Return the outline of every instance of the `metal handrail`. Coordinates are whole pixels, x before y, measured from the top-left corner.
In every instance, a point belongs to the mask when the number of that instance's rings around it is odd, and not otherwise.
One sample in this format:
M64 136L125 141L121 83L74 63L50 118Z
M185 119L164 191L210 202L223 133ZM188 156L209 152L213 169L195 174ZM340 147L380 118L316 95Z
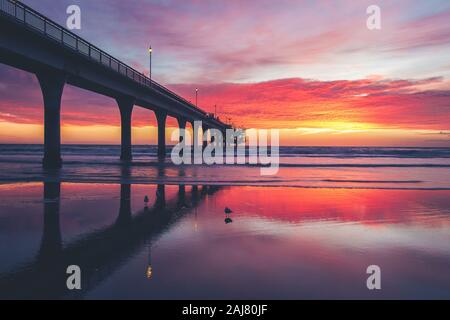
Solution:
M152 89L156 89L161 93L177 100L185 104L189 107L205 115L205 112L182 97L129 66L117 59L68 30L26 5L19 1L11 0L0 0L0 14L6 14L13 17L25 25L40 32L50 39L55 41L93 60L146 87Z

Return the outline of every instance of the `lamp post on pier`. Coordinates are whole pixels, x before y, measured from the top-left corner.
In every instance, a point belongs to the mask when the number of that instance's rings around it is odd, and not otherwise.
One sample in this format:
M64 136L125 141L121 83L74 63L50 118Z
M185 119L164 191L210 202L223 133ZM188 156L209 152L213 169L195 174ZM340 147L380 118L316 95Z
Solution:
M196 104L195 104L197 108L198 106L198 93L199 89L197 88L195 89L196 95Z
M152 52L153 50L151 46L150 45L148 50L149 54L149 74L150 82L150 86L152 86Z

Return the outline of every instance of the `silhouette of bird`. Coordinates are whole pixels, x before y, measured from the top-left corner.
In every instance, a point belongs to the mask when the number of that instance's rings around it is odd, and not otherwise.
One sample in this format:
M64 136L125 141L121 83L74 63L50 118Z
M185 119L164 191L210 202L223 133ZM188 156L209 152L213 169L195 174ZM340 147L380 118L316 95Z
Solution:
M147 205L149 201L149 199L147 195L144 197L144 201L145 205Z
M227 214L229 214L233 212L230 208L226 207L225 206L224 212Z
M228 218L224 218L226 219L224 220L226 224L232 223L234 221L232 219L227 217Z

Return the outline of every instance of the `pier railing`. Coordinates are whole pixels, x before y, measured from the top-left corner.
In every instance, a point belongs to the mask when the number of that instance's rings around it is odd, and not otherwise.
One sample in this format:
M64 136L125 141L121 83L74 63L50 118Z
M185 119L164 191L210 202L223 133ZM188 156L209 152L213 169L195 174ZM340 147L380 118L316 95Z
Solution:
M10 0L0 0L0 13L16 20L17 22L22 23L27 27L44 35L45 37L54 41L69 49L74 51L132 80L141 85L161 93L186 105L190 108L195 110L206 116L205 112L174 92L152 80L140 72L122 62L68 30L49 19L33 9L18 1Z

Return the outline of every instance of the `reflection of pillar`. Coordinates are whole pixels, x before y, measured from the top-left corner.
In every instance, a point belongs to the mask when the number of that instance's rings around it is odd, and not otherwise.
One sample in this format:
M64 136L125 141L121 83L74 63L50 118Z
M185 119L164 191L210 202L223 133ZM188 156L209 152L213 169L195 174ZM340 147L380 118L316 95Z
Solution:
M185 194L185 185L179 185L178 198L178 202L177 204L179 208L186 207Z
M46 168L59 168L62 166L61 151L60 119L61 99L66 79L66 75L54 72L47 71L37 74L37 77L40 85L44 100L44 151L43 166Z
M156 207L161 208L165 207L165 185L162 184L158 184L156 194L156 201L155 205Z
M131 124L132 112L134 104L134 99L130 98L118 98L117 101L119 107L121 118L121 155L120 159L124 161L130 161L132 158L132 154L131 131Z
M43 235L41 240L41 244L39 252L39 257L42 259L54 257L60 253L62 248L62 243L59 218L60 204L60 182L44 182L44 218Z
M198 187L197 185L193 185L192 188L192 204L195 206L198 202Z
M157 119L158 129L158 158L160 159L164 159L166 155L165 136L165 130L167 114L165 112L161 111L156 111L155 114Z
M157 167L158 177L163 177L164 179L165 174L165 170L164 163L158 163Z
M219 188L220 187L213 185L211 185L209 186L207 191L209 195L213 195Z
M129 223L131 220L131 185L129 184L121 184L119 214L115 224L121 225Z

